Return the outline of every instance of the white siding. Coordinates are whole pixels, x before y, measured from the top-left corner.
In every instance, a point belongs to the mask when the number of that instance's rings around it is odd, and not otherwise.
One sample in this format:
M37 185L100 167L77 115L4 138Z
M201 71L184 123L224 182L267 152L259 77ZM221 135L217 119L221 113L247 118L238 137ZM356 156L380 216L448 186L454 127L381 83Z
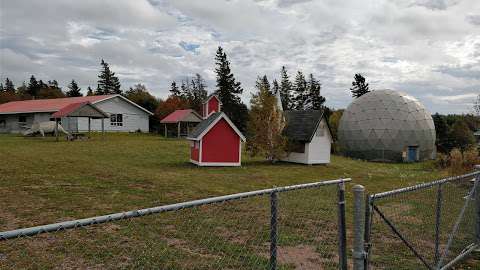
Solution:
M308 164L307 151L307 149L305 149L305 153L297 153L295 152L289 153L287 157L281 160L284 161L296 163L299 163Z
M330 157L332 138L324 118L322 120L311 142L305 144L305 153L290 153L283 161L298 163L309 164L326 164L330 163ZM317 134L322 134L323 132L323 136L317 136Z
M123 126L112 126L109 118L105 118L105 131L110 131L127 132L140 130L143 132L149 132L149 114L119 97L116 97L94 104L99 108L109 114L122 114L123 122ZM78 118L78 131L88 131L88 118ZM101 131L101 119L91 119L91 131Z
M0 120L4 120L5 122L5 127L1 126L0 129L0 133L19 133L25 130L21 125L31 126L34 122L35 115L33 114L13 114L9 115L0 115ZM19 123L19 116L21 115L26 117L26 122L24 123Z
M317 132L313 137L312 141L305 146L306 150L308 154L308 164L326 164L330 163L331 147L332 140L331 135L324 119L323 118L318 128L319 129L323 128L323 136L317 136Z

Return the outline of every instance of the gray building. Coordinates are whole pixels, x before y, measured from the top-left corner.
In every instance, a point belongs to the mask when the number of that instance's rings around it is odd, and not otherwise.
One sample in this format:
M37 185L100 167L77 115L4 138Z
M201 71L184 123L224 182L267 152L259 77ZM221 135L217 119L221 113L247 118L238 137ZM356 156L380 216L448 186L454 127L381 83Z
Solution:
M389 90L378 90L366 94L354 100L345 111L340 121L338 132L338 139L341 150L346 156L373 161L403 162L412 162L435 158L436 151L435 142L436 136L434 123L431 115L417 99L405 93Z
M129 132L136 131L149 132L149 117L152 113L124 97L120 95L101 95L99 96L74 97L66 98L50 99L15 101L3 104L0 104L0 133L20 133L33 124L52 120L52 114L71 104L83 102L90 102L110 116L105 121L105 131ZM62 118L61 123L65 130L72 132L82 132L88 130L88 117L81 118ZM101 131L102 127L100 119L91 119L91 131Z

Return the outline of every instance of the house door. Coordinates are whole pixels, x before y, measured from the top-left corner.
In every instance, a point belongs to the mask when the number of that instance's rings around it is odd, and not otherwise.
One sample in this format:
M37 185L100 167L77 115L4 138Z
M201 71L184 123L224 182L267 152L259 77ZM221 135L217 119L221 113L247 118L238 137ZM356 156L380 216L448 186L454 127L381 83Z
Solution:
M417 153L418 147L416 146L409 146L408 149L408 160L409 162L413 162L417 161Z

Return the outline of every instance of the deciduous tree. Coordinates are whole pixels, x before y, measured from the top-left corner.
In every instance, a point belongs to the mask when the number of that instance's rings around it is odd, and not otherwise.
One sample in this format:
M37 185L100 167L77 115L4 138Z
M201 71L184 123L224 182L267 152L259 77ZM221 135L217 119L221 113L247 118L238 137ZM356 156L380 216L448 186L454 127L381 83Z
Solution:
M251 103L251 109L249 115L247 148L252 156L261 155L265 156L270 161L275 162L286 155L286 139L282 134L285 124L283 113L277 106L277 100L276 96L272 94L265 84L261 83L262 78L259 78L259 83L257 84L258 92L252 96Z

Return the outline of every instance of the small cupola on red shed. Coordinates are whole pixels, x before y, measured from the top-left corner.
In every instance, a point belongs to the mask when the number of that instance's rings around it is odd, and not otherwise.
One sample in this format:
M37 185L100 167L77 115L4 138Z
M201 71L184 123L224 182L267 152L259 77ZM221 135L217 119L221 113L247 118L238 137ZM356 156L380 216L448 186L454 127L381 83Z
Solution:
M187 138L190 142L190 161L195 164L201 166L241 166L241 156L242 142L245 142L245 137L232 122L224 112L215 112L210 114L208 118L202 121Z
M209 95L202 105L202 115L204 119L208 118L211 114L222 111L221 110L221 108L222 104L219 98L216 94L213 94Z

